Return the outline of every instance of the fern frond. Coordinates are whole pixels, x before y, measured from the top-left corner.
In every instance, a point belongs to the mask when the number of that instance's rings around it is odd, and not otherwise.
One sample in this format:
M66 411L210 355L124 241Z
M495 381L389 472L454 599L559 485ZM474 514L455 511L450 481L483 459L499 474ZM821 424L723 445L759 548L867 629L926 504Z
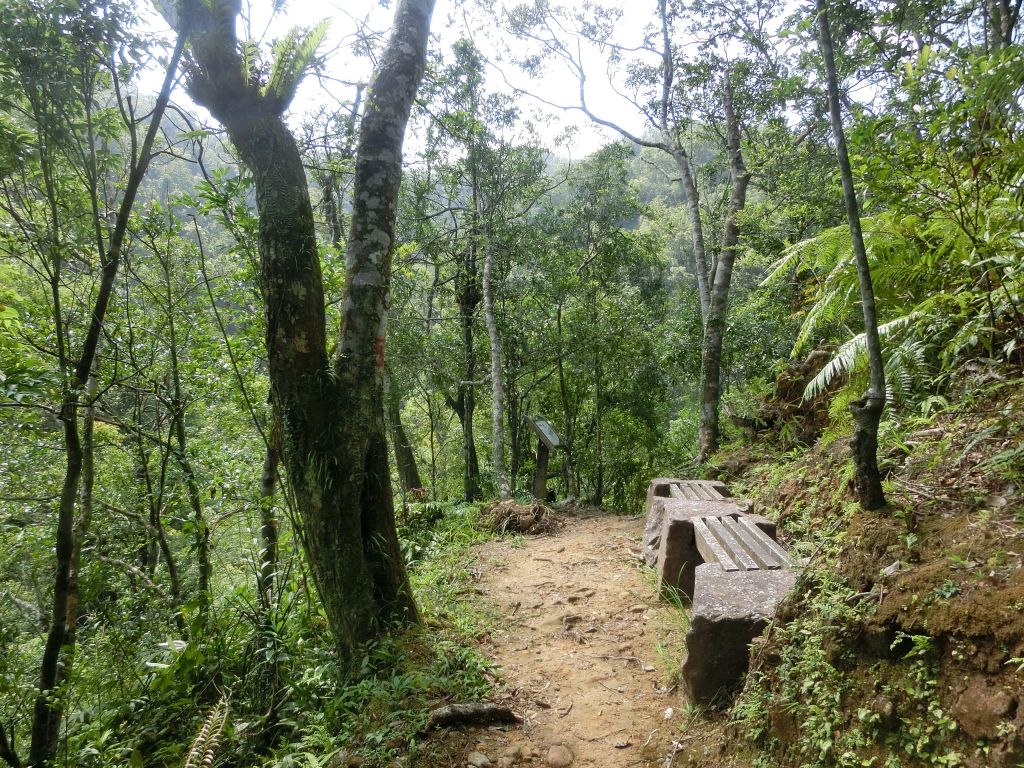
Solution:
M803 397L804 401L810 400L828 389L837 376L852 371L859 357L866 353L866 337L865 333L860 333L842 344L835 356L829 362L805 387ZM882 325L878 329L880 338L886 338L911 323L917 316L917 312L912 312Z
M256 82L259 78L259 51L258 44L255 40L250 39L243 41L240 45L240 54L244 81L248 83Z
M797 355L810 344L814 342L813 336L820 327L839 320L848 315L858 293L858 287L854 280L845 280L843 284L835 284L823 289L818 300L812 306L802 324L793 348L793 355ZM838 278L832 283L841 283Z
M286 106L290 102L303 76L315 57L316 53L326 34L330 22L325 19L308 31L296 27L274 45L274 54L268 81L262 91L264 95Z
M927 373L926 351L924 341L917 339L904 339L902 343L891 345L885 361L886 385L886 400L894 406L913 401L915 392L919 391Z
M792 244L785 249L780 259L773 265L768 275L762 282L762 286L771 285L787 275L794 269L801 267L817 271L830 270L844 259L849 257L852 248L850 244L849 229L846 224L825 230L810 238Z
M213 763L227 719L229 710L227 697L222 697L216 706L209 712L192 744L182 768L207 768Z

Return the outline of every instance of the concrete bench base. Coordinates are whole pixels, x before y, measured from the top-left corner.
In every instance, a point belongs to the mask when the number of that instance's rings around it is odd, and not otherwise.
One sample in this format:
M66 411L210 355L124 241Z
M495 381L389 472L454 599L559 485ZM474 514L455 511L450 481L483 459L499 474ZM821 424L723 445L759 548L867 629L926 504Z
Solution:
M750 644L766 627L780 601L794 585L796 574L786 570L725 571L716 562L696 566L690 625L686 638L687 656L682 666L683 680L692 702L702 705L715 705L723 702L748 669Z
M647 565L654 567L657 561L665 511L664 502L704 503L726 501L740 506L749 505L749 502L733 499L727 486L717 481L694 481L660 477L652 479L648 488L645 510L646 514L645 530L643 537L643 552Z
M695 569L705 561L699 552L694 532L693 519L716 514L722 516L743 514L749 505L742 501L701 502L667 499L661 501L661 533L658 540L658 553L655 561L658 577L658 588L663 594L674 588L688 598L693 597ZM745 514L753 522L772 539L776 539L776 526L774 522L757 515Z

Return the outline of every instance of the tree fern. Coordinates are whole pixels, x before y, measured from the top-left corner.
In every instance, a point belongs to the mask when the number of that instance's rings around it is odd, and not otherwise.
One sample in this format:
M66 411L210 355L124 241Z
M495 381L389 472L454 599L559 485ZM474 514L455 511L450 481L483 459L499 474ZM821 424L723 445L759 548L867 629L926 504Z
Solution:
M842 345L832 359L806 386L803 396L803 400L810 400L828 389L831 384L840 376L851 372L860 358L866 354L866 336L860 332ZM885 339L907 326L917 318L916 313L911 313L879 326L879 335Z

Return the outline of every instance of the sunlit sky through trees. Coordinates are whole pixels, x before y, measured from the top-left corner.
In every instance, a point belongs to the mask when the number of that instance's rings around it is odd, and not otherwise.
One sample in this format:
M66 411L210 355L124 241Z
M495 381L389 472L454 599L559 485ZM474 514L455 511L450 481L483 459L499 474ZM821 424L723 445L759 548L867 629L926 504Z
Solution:
M578 110L557 109L554 105L572 107L579 104L579 82L562 62L549 61L538 75L530 76L513 61L524 52L521 44L500 27L506 6L496 5L485 13L478 4L454 0L438 0L433 19L433 52L445 54L457 39L470 38L488 60L487 87L493 92L521 91L523 95L519 102L522 118L532 126L541 141L559 155L577 159L620 137L613 130L597 126ZM240 37L260 40L268 56L273 42L294 26L309 27L329 18L331 27L321 48L325 61L322 72L309 74L300 88L290 112L294 124L322 110L331 112L350 102L354 93L354 83L368 80L374 63L359 40L376 37L381 43L389 31L394 8L369 0L349 2L288 2L276 13L270 0L256 0L243 5L248 22L241 22ZM580 44L578 50L587 73L586 93L589 108L600 117L617 122L630 131L642 133L646 127L635 106L617 94L608 71L607 54L592 45ZM651 0L647 9L624 0L613 0L605 5L624 8L618 37L625 45L641 44L645 26L656 22L656 4ZM183 88L176 91L175 100L189 110L205 117L205 111L191 103ZM161 69L155 66L142 83L143 90L158 88ZM148 17L153 29L167 29L163 21L149 11ZM418 143L415 125L407 139L407 150L414 150ZM525 139L529 130L521 126L519 133Z

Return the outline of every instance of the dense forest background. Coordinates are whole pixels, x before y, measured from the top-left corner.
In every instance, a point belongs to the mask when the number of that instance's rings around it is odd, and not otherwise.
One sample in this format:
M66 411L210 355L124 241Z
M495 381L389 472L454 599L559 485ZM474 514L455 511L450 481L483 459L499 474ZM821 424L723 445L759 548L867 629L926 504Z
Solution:
M362 745L381 762L413 749L425 701L440 690L472 698L494 681L468 642L473 609L460 603L461 575L480 501L532 495L536 440L526 417L543 416L565 444L551 457L549 492L561 499L636 515L652 476L699 476L766 441L780 456L853 432L851 406L870 384L860 289L829 116L814 8L741 0L690 4L664 0L628 12L650 15L641 43L618 39L620 10L543 4L467 11L500 27L507 43L500 66L537 77L558 67L580 81L612 77L645 120L639 134L567 93L568 103L621 137L581 160L524 117L529 95L492 89L489 73L504 43L433 41L411 118L390 271L382 404L402 554L424 626L412 635L382 633L342 669L304 548L303 512L282 461L264 338L266 288L255 177L211 118L170 85L195 75L186 34L157 33L142 8L108 0L7 0L0 8L0 757L11 765L198 765L210 743L219 765L319 765L316 761L347 743ZM885 361L884 451L987 386L1013 399L1024 350L1024 52L1018 43L1021 2L829 3L843 110ZM368 84L328 79L341 107L290 117L313 205L327 329L338 329L352 276L345 277L360 126ZM248 82L283 111L309 72L324 75L323 25L238 46ZM1014 478L1024 455L1019 435L992 453L985 470ZM366 32L346 56L379 58L384 38ZM609 71L587 71L580 44L603 51ZM139 91L144 73L169 72L161 95Z

